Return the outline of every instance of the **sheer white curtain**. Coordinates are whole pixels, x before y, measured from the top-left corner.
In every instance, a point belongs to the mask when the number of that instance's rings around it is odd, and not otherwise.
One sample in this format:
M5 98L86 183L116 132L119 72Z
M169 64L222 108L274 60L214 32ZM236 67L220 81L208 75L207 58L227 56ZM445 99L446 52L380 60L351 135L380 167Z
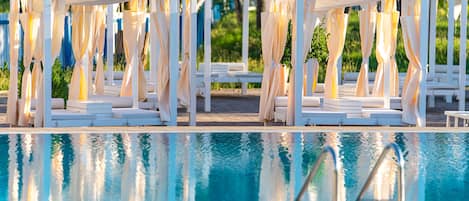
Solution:
M40 20L40 13L34 11L29 6L23 7L24 11L20 16L20 20L23 28L24 36L24 44L23 61L25 68L22 79L21 89L21 97L22 101L19 105L18 118L18 125L23 126L28 126L31 119L31 104L33 88L32 83L32 74L30 68L31 63L32 65L33 57L35 54L37 46L37 42L39 34Z
M138 91L134 93L138 93L138 99L141 100L145 99L146 95L146 82L144 72L144 68L143 64L142 59L145 54L143 53L145 42L145 37L146 3L144 2L139 3L140 0L134 0L129 2L129 10L123 11L123 20L124 22L123 27L124 45L126 61L126 66L123 78L120 92L120 96L132 96L134 92L133 91L133 78L137 78L133 73L133 69L137 67L138 79ZM133 63L134 59L138 62Z
M89 47L91 31L90 26L91 22L91 8L86 6L80 6L72 6L72 25L75 29L72 29L72 47L74 54L75 60L75 64L71 80L69 91L69 100L77 100L84 101L88 100L88 81L85 77L85 71L86 71L84 63L84 57Z
M342 8L332 9L328 14L327 25L327 32L329 35L327 42L329 53L329 59L326 72L325 83L325 99L333 99L338 98L339 89L338 86L338 71L337 67L338 61L342 53L344 46L345 41L346 31L348 20L348 15L344 13L344 9Z
M178 93L178 97L183 105L189 105L190 97L190 76L189 71L191 58L190 57L191 35L191 10L191 6L190 0L184 0L186 5L183 11L183 39L182 37L183 43L183 53L182 57L181 73L179 81Z
M395 54L397 46L397 40L399 20L400 13L396 10L396 6L395 1L386 1L386 4L384 6L384 10L382 13L378 13L379 18L387 18L383 16L390 16L387 21L380 20L378 21L377 38L377 48L376 55L378 62L378 66L373 87L372 96L383 97L384 95L384 69L385 65L384 61L384 56L378 49L386 47L390 47L390 57L389 61L386 66L389 68L390 76L390 96L399 96L399 75ZM391 34L388 44L383 43L384 41L380 39L384 37L385 33Z
M376 26L376 3L371 3L366 5L362 5L362 9L359 13L360 23L360 35L361 41L362 61L363 59L357 82L356 91L356 96L364 97L369 96L369 81L368 77L369 63L369 58L371 55L372 50L374 41Z
M260 101L259 116L259 121L269 121L273 119L274 99L281 94L281 78L282 74L281 72L283 67L280 63L283 56L287 39L288 27L288 20L289 22L287 6L289 1L285 0L276 0L274 1L266 1L266 11L262 13L262 28L261 32L262 42L262 52L264 63L264 69Z
M151 17L156 19L152 21L157 24L152 25L157 27L157 32L160 44L160 53L158 63L158 100L160 115L162 121L170 121L169 94L170 87L169 84L169 44L170 34L169 36L170 15L169 11L170 1L168 0L157 0L156 7L157 5L157 13L152 13Z
M402 15L401 20L404 43L406 54L409 60L409 64L402 92L402 99L403 121L410 124L417 124L422 119L418 119L419 113L418 109L419 89L420 83L422 80L421 75L422 65L420 62L420 13L420 0L410 0L402 2Z

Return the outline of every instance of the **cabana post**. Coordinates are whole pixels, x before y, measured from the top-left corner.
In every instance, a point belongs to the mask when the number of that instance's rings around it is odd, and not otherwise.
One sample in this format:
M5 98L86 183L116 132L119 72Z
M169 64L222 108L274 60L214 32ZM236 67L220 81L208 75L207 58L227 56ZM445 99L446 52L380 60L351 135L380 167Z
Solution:
M108 5L107 10L107 16L106 20L107 26L107 39L106 37L107 43L106 42L107 48L106 57L107 59L107 73L106 78L108 85L114 85L114 48L115 50L114 43L114 12L115 6L113 5Z
M179 75L179 42L179 1L170 1L170 19L169 32L171 33L169 37L169 51L170 49L169 56L169 85L170 91L169 89L170 111L170 119L168 122L168 126L177 126L177 111L178 99L177 95Z
M42 19L43 35L42 33L43 39L39 39L44 41L43 46L44 44L43 50L44 50L43 81L42 80L43 88L43 106L37 106L43 108L43 127L51 127L52 113L52 68L53 63L52 58L52 49L51 45L52 41L52 22L51 7L51 0L44 0L44 7ZM36 126L42 126L41 124ZM49 197L42 197L45 198Z
M196 90L196 80L195 82L196 76L195 76L197 65L197 28L197 0L190 0L191 17L190 34L191 39L190 52L190 62L189 75L190 77L189 82L190 92L189 115L189 126L196 126L197 101Z
M429 30L430 5L429 1L424 0L420 0L420 32L420 55L421 73L420 71L421 76L420 81L418 102L419 106L418 107L419 113L418 120L416 125L419 127L426 127L426 111L427 81L426 83L427 77L428 58ZM417 4L418 0L413 3Z
M158 38L157 27L155 26L151 26L149 27L150 35L150 72L149 80L152 85L153 85L155 94L157 93L157 80L158 74L157 76L158 70L158 57L160 54L160 47ZM157 13L157 8L156 1L150 1L150 10L151 16L153 13ZM151 17L150 18L150 24L152 25L156 24L155 20L157 20L155 18Z
M204 104L205 112L210 112L211 110L211 67L211 33L212 11L212 0L205 0L204 11L204 66L204 74L203 78L204 82Z
M293 121L295 126L305 126L302 120L303 92L303 78L304 70L303 72L304 60L304 15L304 0L296 0L295 11L295 15L296 21L295 26L296 34L295 43L295 47L294 52L295 50L294 75L294 82L289 84L294 84L294 100L291 102L294 102L294 119ZM298 185L295 185L295 194L299 192Z
M466 44L467 38L467 8L468 4L467 0L461 0L461 7L464 9L461 9L461 24L460 37L461 43L460 41L459 70L459 110L461 111L465 111L466 98L466 94L465 88L467 83L466 82L466 60L467 56L466 52L467 48L467 42Z
M249 0L244 0L243 3L243 8L242 29L242 62L244 63L243 70L244 72L248 72L248 67L249 63L248 58L249 54ZM242 85L242 94L247 94L247 83L243 82Z

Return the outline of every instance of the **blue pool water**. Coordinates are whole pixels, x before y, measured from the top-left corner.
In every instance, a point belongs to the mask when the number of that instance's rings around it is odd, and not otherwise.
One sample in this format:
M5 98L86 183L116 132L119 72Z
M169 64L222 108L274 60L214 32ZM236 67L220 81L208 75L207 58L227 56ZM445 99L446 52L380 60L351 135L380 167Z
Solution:
M340 173L343 195L348 200L355 200L371 169L385 145L395 141L404 152L405 164L406 199L434 201L441 200L463 201L469 199L469 134L372 133L367 133L238 133L198 134L75 134L51 135L52 143L52 154L46 158L43 154L45 135L0 135L0 200L37 200L44 177L50 178L51 200L168 200L168 195L175 195L175 200L220 201L291 200L294 193L294 175L302 175L302 182L322 150L326 145L332 146L338 153L342 169ZM395 182L396 172L392 165L396 158L391 156L386 159L386 163L371 188L365 195L366 200L396 200ZM332 178L330 161L326 161L320 168L317 176L311 184L304 200L329 200L332 192ZM50 176L43 174L42 166L50 158L51 169Z

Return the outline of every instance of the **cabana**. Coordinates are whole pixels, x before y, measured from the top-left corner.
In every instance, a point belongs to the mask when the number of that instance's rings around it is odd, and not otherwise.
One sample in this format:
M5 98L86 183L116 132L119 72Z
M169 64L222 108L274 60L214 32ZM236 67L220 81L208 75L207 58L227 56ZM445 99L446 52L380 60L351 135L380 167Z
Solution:
M415 124L419 126L425 126L426 102L427 83L421 81L427 79L425 66L429 63L427 55L428 49L430 5L428 1L410 0L402 2L401 22L407 55L410 61L409 67L404 81L401 101L402 111L390 108L393 101L390 94L395 92L397 72L389 59L393 49L392 43L394 37L386 24L396 24L397 16L393 10L395 1L382 1L383 11L377 15L378 51L382 57L382 75L389 75L392 71L395 76L376 76L382 81L382 96L377 98L366 97L371 92L367 82L368 72L366 58L368 57L372 41L362 41L362 50L365 56L362 67L356 93L354 97L342 97L339 93L339 81L337 68L344 43L347 18L343 8L350 6L361 6L363 10L360 14L361 21L361 37L369 40L373 30L373 17L366 13L374 7L377 1L371 0L325 1L296 0L291 2L293 17L293 37L292 59L293 67L290 79L289 102L288 107L287 124L299 126L310 125L392 125ZM319 98L319 107L312 109L304 108L303 72L305 55L309 49L301 48L309 45L308 30L302 28L311 25L308 21L312 14L318 13L327 11L327 30L330 35L328 40L329 58L324 89L324 97ZM362 106L371 102L380 102L381 108L367 109ZM268 120L277 115L273 110L273 106L269 106L269 110L275 114L270 117L260 113L261 120ZM273 101L270 95L268 99L261 98L261 105ZM263 93L270 86L263 86ZM266 66L265 71L270 70Z
M141 110L138 106L138 93L132 93L132 108L124 109L113 109L112 104L104 100L88 98L92 91L91 72L92 60L97 51L97 73L95 85L98 89L98 94L102 93L104 75L102 59L98 58L103 54L104 32L104 22L107 21L108 28L112 28L113 8L112 4L126 2L127 0L75 0L61 1L47 0L34 3L34 9L42 9L33 13L37 20L32 23L22 23L26 33L39 30L39 34L26 34L26 36L39 36L37 44L33 39L26 49L28 54L25 54L28 62L33 55L35 63L43 62L43 72L38 68L33 68L32 79L28 67L25 72L22 98L27 100L20 105L19 120L27 126L33 118L35 127L92 126L145 125L177 125L177 84L179 76L179 51L178 44L179 34L179 9L179 1L152 1L152 11L154 26L159 26L158 33L160 40L166 42L165 54L159 55L159 80L166 83L159 85L164 95L160 97L159 111ZM57 4L62 5L65 12L66 6L72 6L73 24L73 46L76 62L70 88L69 99L66 110L54 110L51 95L51 88L52 64L57 51L56 46L57 34L52 35L53 23L61 22L58 14L66 14L61 12L56 12ZM123 12L126 19L125 31L128 38L137 36L137 41L126 45L129 68L128 76L136 79L131 79L130 91L137 92L139 87L138 78L139 55L137 46L143 33L142 29L146 14L146 1L133 0L129 2L129 11ZM31 112L30 100L33 92L37 94L36 112ZM11 124L16 126L16 109L9 109L9 119ZM108 37L108 58L113 58L112 37ZM11 24L16 26L18 20L15 16L17 12L11 12ZM12 1L12 11L18 11L19 1ZM13 77L18 74L13 62L11 70ZM12 97L17 97L17 91L12 88L10 92ZM107 19L104 14L106 9L101 5L109 5ZM10 105L16 105L15 98L9 98ZM195 5L195 1L186 1L184 5ZM10 85L15 87L18 80L12 79ZM16 29L12 29L12 37L17 35ZM112 59L108 59L108 65L113 66ZM190 22L192 29L187 32L194 30L195 24ZM12 51L18 50L13 42ZM31 27L36 24L42 26L39 28ZM191 68L196 66L191 64L188 72L191 73ZM108 31L108 36L112 36L113 31ZM54 25L54 32L62 33L56 29ZM14 57L11 61L18 61ZM195 118L190 115L195 123ZM36 86L31 85L37 82ZM55 11L53 16L51 11ZM153 34L155 39L157 34ZM189 100L194 105L193 100Z
M201 93L205 99L204 106L206 112L211 112L211 83L215 82L226 83L242 83L242 94L247 94L247 83L262 83L262 74L250 72L248 66L249 30L249 0L243 0L242 36L242 62L212 62L211 54L212 50L211 45L212 8L212 0L200 0L198 3L200 9L204 3L204 63L200 64L200 68L196 75L197 79L196 86L203 86Z
M467 1L461 0L448 0L448 30L447 41L448 39L447 50L446 63L442 64L436 64L436 32L438 9L438 1L431 1L430 19L429 62L428 88L429 104L430 108L435 106L435 96L443 96L446 98L446 102L451 103L454 96L458 99L458 111L465 111L465 98L466 76L466 56L467 26L467 10L462 8L467 8ZM459 65L454 65L455 41L455 32L457 20L460 16L460 32L459 45L460 43L459 61Z

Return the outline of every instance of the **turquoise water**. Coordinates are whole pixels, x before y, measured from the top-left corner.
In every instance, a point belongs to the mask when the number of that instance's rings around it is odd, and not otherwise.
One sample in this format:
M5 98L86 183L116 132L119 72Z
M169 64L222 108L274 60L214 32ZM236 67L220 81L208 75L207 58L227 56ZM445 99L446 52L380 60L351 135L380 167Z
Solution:
M75 134L52 135L52 153L47 158L43 155L45 135L0 135L0 200L38 200L43 178L50 178L51 200L168 200L168 195L175 195L176 200L218 201L289 200L294 196L294 174L305 177L323 148L328 145L337 150L342 169L340 176L345 199L354 201L385 144L396 142L403 151L405 159L406 200L425 200L429 201L446 200L458 201L469 200L469 134L369 133L246 133L216 134ZM395 167L391 165L396 159L391 156L386 159L387 164L373 183L371 189L366 194L366 200L395 200ZM330 200L331 191L331 168L330 161L326 161L321 167L317 176L313 181L304 200ZM50 163L52 171L41 171L45 161Z

